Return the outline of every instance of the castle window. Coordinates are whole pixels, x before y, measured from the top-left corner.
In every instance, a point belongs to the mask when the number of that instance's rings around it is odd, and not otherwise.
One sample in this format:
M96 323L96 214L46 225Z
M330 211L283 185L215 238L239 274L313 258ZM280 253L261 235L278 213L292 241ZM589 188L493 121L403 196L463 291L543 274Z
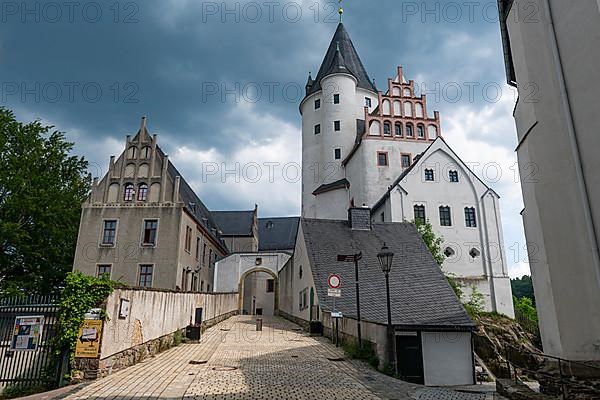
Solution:
M434 181L434 173L433 169L425 169L424 173L425 179L425 181Z
M412 103L410 102L405 102L404 105L404 116L408 117L412 117L413 116L412 109Z
M401 154L401 164L402 168L408 168L411 164L411 158L410 154Z
M340 160L341 158L341 150L340 148L336 148L335 150L334 148L334 159L336 160Z
M184 248L186 252L190 253L191 251L191 245L192 229L188 226L186 226L185 242L185 246Z
M457 171L452 170L450 171L449 172L449 181L453 183L455 183L459 182L458 173Z
M139 278L139 286L142 287L152 287L153 267L153 265L140 265Z
M424 138L425 136L425 129L423 125L419 124L417 127L417 136L420 138Z
M139 185L138 194L138 201L145 201L147 200L148 190L148 185L144 183L143 183Z
M150 146L145 146L144 148L143 146L141 153L141 157L145 159L149 159L151 155L151 152L152 150Z
M391 105L389 100L384 100L382 110L383 108L383 114L386 115L390 115L391 113Z
M455 250L451 247L446 247L446 249L444 251L444 255L449 258L455 255L456 254Z
M384 125L384 135L387 136L391 136L391 123L389 122L385 122Z
M417 118L423 118L424 114L424 110L422 104L420 103L416 103L415 106L415 114Z
M333 97L333 103L335 104L339 104L340 102L340 95L338 94L334 94Z
M414 135L414 130L413 125L409 123L409 124L406 125L406 137L411 137L411 139Z
M198 261L200 257L200 251L201 239L202 238L198 237L196 239L196 246L195 257L196 261Z
M135 195L134 185L131 183L127 183L126 185L125 183L124 194L124 201L126 202L130 202L134 200L134 193Z
M474 207L467 207L464 209L465 215L465 226L468 227L477 227L475 209Z
M450 226L452 225L451 220L451 214L450 207L448 206L441 206L439 207L440 221L440 225L443 226Z
M388 153L386 152L378 152L377 155L377 165L380 166L388 166Z
M400 122L396 122L398 123L395 123L395 135L398 136L402 136L402 126Z
M339 121L334 121L334 131L340 131L341 129L341 121L337 120Z
M203 245L202 262L203 265L206 265L206 254L207 246L205 242Z
M415 205L414 208L414 219L415 223L420 224L424 224L426 221L425 205Z
M320 109L321 105L321 101L322 100L319 99L315 100L314 106L315 110Z
M154 219L147 219L149 220L144 220L144 224L143 239L142 245L147 246L155 246L156 244L158 220Z
M110 278L111 274L111 264L100 264L102 265L97 265L97 277L99 278L105 275L109 278Z
M407 97L411 97L411 90L409 88L405 88L403 92L404 92L404 96Z
M274 291L274 283L275 283L274 279L267 279L266 284L266 293L273 293Z
M314 132L315 136L316 134L320 134L321 132L321 126L322 125L318 124L314 126Z
M472 258L476 258L476 257L480 256L481 252L477 249L476 248L472 248L469 253L469 254Z
M103 224L102 245L109 246L114 246L116 241L117 224L117 220L104 220Z
M372 102L371 98L367 97L365 97L365 106L369 108L373 107L372 106Z

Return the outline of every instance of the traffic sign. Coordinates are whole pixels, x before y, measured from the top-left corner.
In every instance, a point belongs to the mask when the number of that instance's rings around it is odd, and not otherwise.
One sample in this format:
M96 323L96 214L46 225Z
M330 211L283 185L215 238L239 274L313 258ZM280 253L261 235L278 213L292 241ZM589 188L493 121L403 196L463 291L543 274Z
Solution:
M343 318L343 315L341 311L333 311L335 312L331 312L331 318L335 318L333 319L339 318Z
M328 284L330 288L335 289L339 289L341 286L341 279L339 275L335 274L331 274L328 279Z
M331 297L341 297L341 289L329 288L328 291L328 296Z

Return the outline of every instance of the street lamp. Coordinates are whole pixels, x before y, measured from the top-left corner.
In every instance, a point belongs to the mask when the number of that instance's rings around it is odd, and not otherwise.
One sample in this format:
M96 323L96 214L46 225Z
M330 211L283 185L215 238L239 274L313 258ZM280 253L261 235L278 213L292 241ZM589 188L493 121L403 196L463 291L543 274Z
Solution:
M387 304L388 333L387 347L388 353L388 360L395 373L397 373L394 351L394 337L392 325L390 296L389 279L389 274L391 270L394 253L389 250L389 249L384 242L382 249L377 255L381 268L385 275L386 282Z

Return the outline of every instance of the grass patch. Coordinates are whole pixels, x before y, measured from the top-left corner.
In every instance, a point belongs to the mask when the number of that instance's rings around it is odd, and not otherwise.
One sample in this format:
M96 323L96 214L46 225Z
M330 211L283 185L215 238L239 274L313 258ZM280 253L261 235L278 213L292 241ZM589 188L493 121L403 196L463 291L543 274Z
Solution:
M348 341L343 343L342 347L347 356L351 358L356 359L367 361L373 368L377 369L379 366L379 359L376 352L373 348L373 344L369 342L363 342L362 348L358 343L353 341Z

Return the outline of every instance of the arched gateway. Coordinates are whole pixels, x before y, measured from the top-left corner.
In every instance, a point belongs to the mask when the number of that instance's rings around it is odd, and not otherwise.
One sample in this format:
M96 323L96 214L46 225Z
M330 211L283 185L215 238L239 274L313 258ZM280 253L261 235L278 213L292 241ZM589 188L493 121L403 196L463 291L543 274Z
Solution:
M278 278L276 273L270 269L257 267L259 268L253 268L243 273L240 278L238 286L239 298L239 310L240 314L251 315L261 315L270 316L275 315L279 305L278 284Z

